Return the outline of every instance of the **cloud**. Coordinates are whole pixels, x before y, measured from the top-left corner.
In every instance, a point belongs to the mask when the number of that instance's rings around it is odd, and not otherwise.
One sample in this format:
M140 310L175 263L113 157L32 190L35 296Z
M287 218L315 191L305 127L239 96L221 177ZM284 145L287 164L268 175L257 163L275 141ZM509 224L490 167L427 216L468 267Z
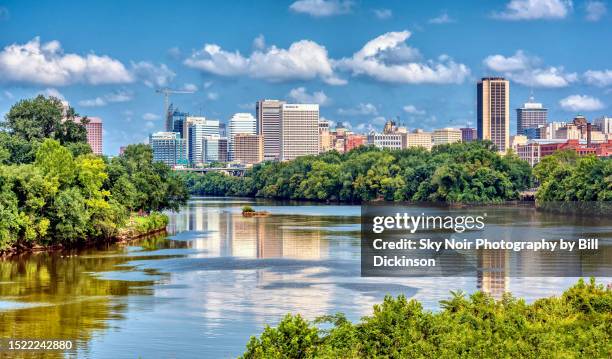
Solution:
M47 88L40 92L39 93L48 97L54 97L61 100L65 101L65 98L62 93L60 93L57 89L53 88Z
M132 62L132 70L136 77L142 81L147 87L166 87L174 78L176 74L171 70L165 64L161 64L158 66L146 61L142 61L138 62Z
M570 112L587 111L595 111L603 109L605 107L603 103L597 98L585 95L571 95L559 101L560 106L565 110Z
M483 64L489 69L493 71L502 73L508 78L515 82L526 86L548 88L556 88L565 87L578 80L578 75L575 73L565 73L563 66L553 67L539 67L541 63L540 59L536 57L528 55L520 49L514 55L507 57L498 54L489 56L483 60Z
M210 92L207 94L207 98L212 101L215 101L219 98L219 94L215 92Z
M129 91L121 90L119 91L115 91L112 93L107 94L102 97L94 97L96 98L82 100L78 102L79 105L85 107L100 107L105 106L109 103L118 103L131 101L133 98L133 93Z
M93 54L81 55L63 52L60 42L56 41L41 43L39 36L24 44L14 44L6 46L0 53L0 82L7 82L26 83L50 86L63 86L78 83L83 83L95 85L108 84L128 83L133 81L133 77L123 64L119 61L106 56L100 56Z
M350 13L353 5L353 2L349 0L298 0L291 4L289 8L292 12L307 14L314 17L326 17Z
M253 48L256 50L264 50L266 46L265 41L265 37L261 34L260 33L253 41Z
M180 48L175 46L167 50L167 53L172 59L177 60L181 58L182 54Z
M318 104L322 106L328 105L332 100L322 91L316 91L311 94L307 93L306 88L304 87L299 87L291 90L288 96L294 100L299 103L311 103Z
M445 12L440 15L434 18L428 20L428 23L433 24L445 24L455 22L455 20L450 17L446 12Z
M585 19L588 21L594 22L598 21L606 15L607 11L607 7L605 3L601 1L589 1L586 5L585 10L586 8L586 12Z
M449 57L445 55L439 56L437 60L420 61L420 52L416 49L409 47L405 41L412 35L408 30L399 32L388 32L368 42L350 58L344 58L336 62L339 68L351 71L353 75L365 75L384 82L416 84L427 83L437 84L462 83L469 75L470 71L466 65L456 63Z
M503 12L493 13L493 17L498 19L514 21L523 20L552 19L562 19L566 17L572 9L573 5L571 0L512 0L506 4L506 8Z
M194 92L198 91L198 86L192 83L185 83L182 88L182 90L187 91L192 91Z
M237 51L233 52L227 51L215 44L207 44L200 50L195 52L183 62L187 66L220 76L248 76L252 78L261 79L271 82L278 82L292 80L310 80L318 77L330 85L341 85L347 82L336 77L333 70L332 63L325 48L315 42L308 40L303 40L292 43L288 49L282 49L272 46L264 50L256 50L246 57Z
M238 107L241 109L247 110L251 110L255 109L256 106L255 103L241 103L243 104L238 104Z
M414 105L407 105L403 107L404 112L415 115L423 115L427 112L426 111L417 109Z
M93 99L88 99L79 101L78 103L80 106L87 107L101 107L106 105L107 104L105 100L101 97L97 97Z
M391 18L393 14L391 9L374 9L373 11L375 15L377 18L382 20L386 19Z
M213 84L213 82L211 81L207 81L205 82L204 83L204 88L210 88Z
M588 84L594 85L600 87L606 87L612 85L612 70L602 70L604 71L596 70L587 70L583 76Z
M378 111L376 106L370 103L360 103L356 107L347 109L341 108L337 110L338 115L348 116L371 115L378 115Z
M13 92L12 94L10 91L6 90L4 92L3 90L4 97L9 100L14 98Z
M146 113L142 115L142 118L147 121L153 121L157 120L161 118L160 115L159 115L152 113Z

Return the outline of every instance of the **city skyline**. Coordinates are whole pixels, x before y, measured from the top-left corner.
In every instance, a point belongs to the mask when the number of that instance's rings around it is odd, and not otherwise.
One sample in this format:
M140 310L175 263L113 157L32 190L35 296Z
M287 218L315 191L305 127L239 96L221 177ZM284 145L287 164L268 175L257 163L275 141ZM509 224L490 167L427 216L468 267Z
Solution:
M510 82L510 134L516 134L516 112L534 92L536 100L549 109L548 121L568 121L580 113L590 119L608 115L612 86L612 71L607 61L612 50L602 44L612 35L608 3L592 1L519 0L472 3L441 2L434 4L416 4L345 1L297 1L239 4L185 2L180 4L132 2L128 4L83 4L72 2L25 4L13 1L0 2L0 117L19 99L41 93L58 95L69 101L80 114L101 118L104 122L104 153L116 154L122 145L146 141L150 134L164 130L163 97L154 91L163 86L195 93L171 96L171 101L179 110L228 123L233 113L248 112L255 116L255 102L266 98L284 100L290 103L319 103L321 117L335 124L344 122L356 132L366 133L373 127L380 131L386 120L397 118L410 129L422 129L476 127L476 81L485 76L505 76ZM273 27L261 16L267 12L277 20ZM60 25L69 17L71 26Z

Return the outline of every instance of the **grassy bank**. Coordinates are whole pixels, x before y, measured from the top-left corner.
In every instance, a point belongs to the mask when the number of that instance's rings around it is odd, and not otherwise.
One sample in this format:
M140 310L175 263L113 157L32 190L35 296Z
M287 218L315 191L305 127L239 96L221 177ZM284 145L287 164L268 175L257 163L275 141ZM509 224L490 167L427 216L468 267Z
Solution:
M594 282L586 283L580 280L577 284L564 292L561 296L540 299L531 304L508 295L498 301L483 293L479 292L467 297L456 292L447 300L441 302L442 311L436 312L426 311L417 300L407 300L403 295L396 298L388 296L383 303L374 306L373 314L354 324L340 314L320 318L313 322L306 321L299 315L288 314L275 328L266 327L260 337L252 337L242 358L502 358L578 358L612 358L612 290ZM332 329L320 330L318 325L326 323Z
M120 241L135 239L147 235L165 230L169 220L167 215L157 212L153 212L146 216L140 216L136 214L132 214L126 224L125 227L119 230L115 238L117 240L122 240Z

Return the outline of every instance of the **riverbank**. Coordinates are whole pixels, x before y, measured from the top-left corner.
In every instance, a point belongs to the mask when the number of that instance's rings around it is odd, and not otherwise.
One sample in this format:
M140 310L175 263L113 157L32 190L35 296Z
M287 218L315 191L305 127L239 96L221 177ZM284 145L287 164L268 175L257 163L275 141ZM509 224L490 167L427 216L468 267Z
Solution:
M108 238L89 239L73 244L68 245L64 244L57 244L45 245L37 243L28 244L20 243L17 245L0 251L0 258L9 257L26 253L32 253L48 251L54 251L79 248L86 248L105 243L127 243L140 238L165 232L169 220L167 215L160 213L154 212L146 216L142 216L135 213L130 216L124 227L118 230L116 234Z

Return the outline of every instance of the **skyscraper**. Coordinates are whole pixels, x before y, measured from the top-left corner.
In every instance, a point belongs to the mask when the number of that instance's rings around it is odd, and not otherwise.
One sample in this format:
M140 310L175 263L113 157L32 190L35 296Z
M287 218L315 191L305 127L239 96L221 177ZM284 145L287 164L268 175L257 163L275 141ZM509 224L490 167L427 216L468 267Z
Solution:
M530 96L528 102L524 103L523 107L516 109L517 113L517 134L521 135L525 134L525 130L531 128L537 128L546 125L547 121L547 109L543 107L542 103L536 103L533 96Z
M473 141L477 139L477 130L474 128L468 127L467 127L459 129L461 130L462 138L461 137L462 142L469 142Z
M156 132L158 133L151 134L149 138L149 143L153 151L153 160L163 162L170 166L174 166L182 164L186 164L186 145L185 140L181 138L179 133L173 132Z
M509 147L509 81L500 77L484 77L477 83L477 127L478 139L483 140L490 140L497 148L499 152L505 152Z
M184 121L189 115L188 113L179 111L179 109L175 107L171 104L166 115L166 132L176 132L180 134L181 138L185 138L184 129Z
M228 133L230 160L234 160L234 139L237 134L257 135L257 123L255 118L249 113L237 113L232 116L229 122Z
M279 160L281 152L281 112L282 106L286 102L277 100L262 100L257 102L256 106L257 128L257 134L262 135L264 143L264 160Z
M283 104L281 110L281 127L280 156L281 160L291 160L301 156L318 154L319 142L319 104Z
M87 133L87 141L91 148L93 153L96 154L101 155L103 151L102 149L103 137L103 123L101 118L95 117L88 117L89 122L84 125L86 129Z
M244 165L249 165L258 163L263 161L263 139L261 135L247 134L239 133L234 136L234 160L239 162Z
M209 120L202 117L186 117L184 126L185 128L184 133L187 133L187 151L189 162L193 165L198 165L206 162L206 158L205 145L204 141L206 136L219 136L219 120Z

